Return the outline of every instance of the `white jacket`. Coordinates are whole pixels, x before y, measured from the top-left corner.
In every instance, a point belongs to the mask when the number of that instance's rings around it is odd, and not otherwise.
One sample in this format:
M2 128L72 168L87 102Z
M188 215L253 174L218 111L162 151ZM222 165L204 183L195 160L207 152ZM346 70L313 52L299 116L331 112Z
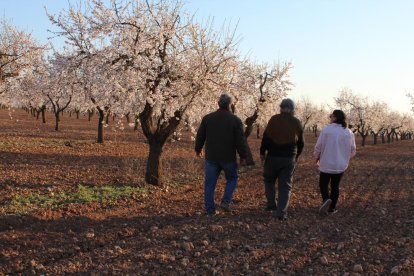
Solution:
M356 153L355 136L348 128L343 128L341 124L332 123L324 127L319 136L314 151L314 157L319 159L319 170L324 173L337 174L344 172L348 167L350 158L354 157Z

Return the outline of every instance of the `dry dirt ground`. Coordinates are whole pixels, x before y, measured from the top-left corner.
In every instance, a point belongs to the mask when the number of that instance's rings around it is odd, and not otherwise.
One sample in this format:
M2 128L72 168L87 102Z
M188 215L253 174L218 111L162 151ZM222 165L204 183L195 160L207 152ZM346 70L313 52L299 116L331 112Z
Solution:
M165 188L147 187L143 182L147 146L141 132L135 132L128 126L121 132L112 121L105 131L106 142L102 146L94 143L97 118L77 120L64 113L60 132L54 132L52 117L49 113L46 126L20 110L12 111L0 110L0 274L26 274L165 275L285 275L388 275L394 273L402 275L414 275L414 141L399 141L389 145L368 146L358 149L358 154L343 178L337 214L321 217L317 212L321 200L318 189L318 171L310 155L316 139L308 134L305 151L297 166L287 222L276 221L273 213L264 211L264 191L261 166L242 170L232 213L209 217L203 215L203 163L194 157L190 139L168 144L164 152ZM142 187L138 192L117 198L115 202L95 201L65 204L52 207L24 206L25 214L8 208L13 200L30 196L51 198L60 193L75 193L81 183L84 187L123 186ZM260 141L251 137L249 141L256 158ZM219 178L217 201L223 193L224 179Z

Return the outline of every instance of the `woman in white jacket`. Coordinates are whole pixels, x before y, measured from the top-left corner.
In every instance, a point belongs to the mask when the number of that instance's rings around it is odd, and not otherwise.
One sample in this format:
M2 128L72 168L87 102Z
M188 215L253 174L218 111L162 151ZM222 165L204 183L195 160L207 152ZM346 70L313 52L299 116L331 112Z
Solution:
M330 117L330 124L323 128L318 138L314 151L314 156L319 165L320 175L319 185L323 201L323 203L319 210L320 214L333 213L337 213L336 206L339 196L339 188L341 177L349 165L349 161L356 153L355 137L353 133L347 128L346 117L343 111L339 110L334 110ZM329 183L331 190L329 195Z

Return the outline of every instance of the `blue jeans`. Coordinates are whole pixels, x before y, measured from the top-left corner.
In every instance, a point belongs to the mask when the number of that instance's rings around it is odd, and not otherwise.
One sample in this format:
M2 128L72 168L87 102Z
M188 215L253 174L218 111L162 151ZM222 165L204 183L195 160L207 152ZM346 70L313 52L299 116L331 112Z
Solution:
M226 181L226 185L224 194L221 202L224 204L229 204L232 199L233 193L237 185L238 174L237 173L237 162L217 162L205 160L205 174L204 191L205 207L207 212L211 212L215 211L215 206L214 197L216 184L221 171L223 170L225 175Z

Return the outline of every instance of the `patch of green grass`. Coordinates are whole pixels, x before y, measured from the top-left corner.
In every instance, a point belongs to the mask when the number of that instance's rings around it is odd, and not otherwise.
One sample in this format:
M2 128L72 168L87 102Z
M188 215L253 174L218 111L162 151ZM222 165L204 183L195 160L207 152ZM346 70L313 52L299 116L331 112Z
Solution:
M66 192L62 191L58 193L51 193L44 195L31 195L17 196L4 206L3 210L5 213L24 214L30 213L32 211L38 209L51 209L68 204L81 204L93 202L99 202L110 205L114 205L117 199L123 197L130 197L134 194L144 194L148 192L148 188L142 188L127 186L110 186L94 187L79 185L76 192Z

